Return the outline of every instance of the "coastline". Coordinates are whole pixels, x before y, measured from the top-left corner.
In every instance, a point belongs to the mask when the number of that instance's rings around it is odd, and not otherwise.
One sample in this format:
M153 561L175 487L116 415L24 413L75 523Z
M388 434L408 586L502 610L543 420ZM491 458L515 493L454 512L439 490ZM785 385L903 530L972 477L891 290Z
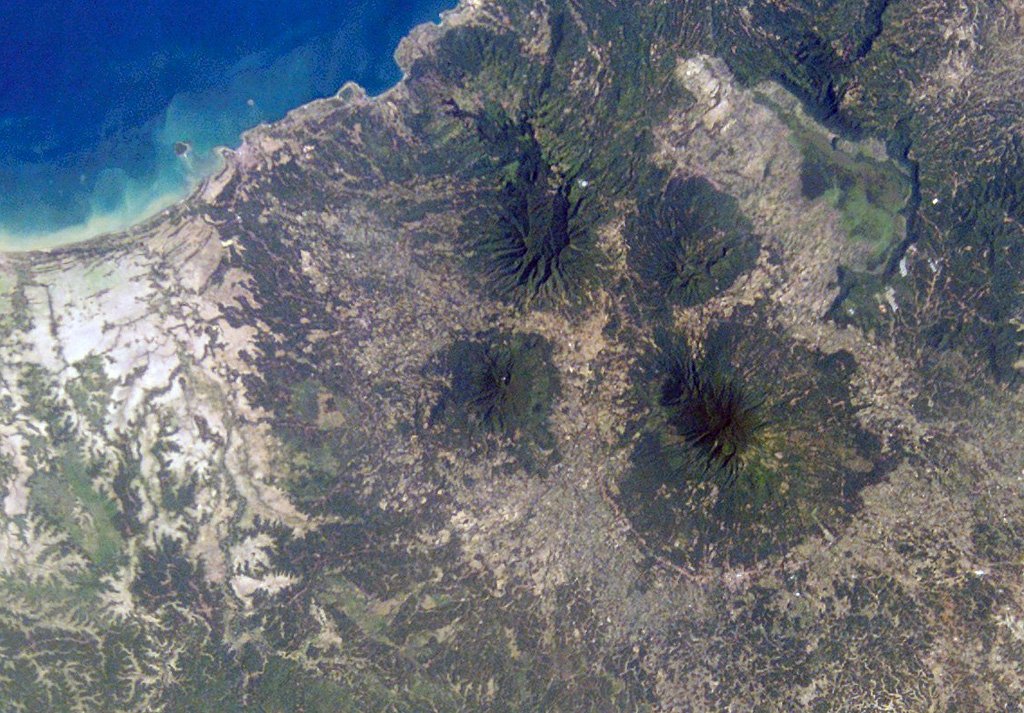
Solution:
M0 226L0 256L15 256L39 253L58 253L81 246L93 249L105 244L116 244L127 238L135 237L142 229L170 216L176 207L187 209L195 201L205 201L217 194L211 188L226 182L235 171L234 156L260 150L254 144L261 133L277 125L293 121L324 102L333 103L356 90L361 97L373 100L384 98L401 89L407 80L407 76L411 43L418 47L429 42L453 19L462 20L467 11L471 14L477 4L474 0L460 1L455 6L440 12L437 20L416 24L400 38L390 56L401 72L398 81L372 96L356 80L347 80L332 94L314 98L290 108L278 119L261 122L242 131L237 137L234 147L222 144L212 147L200 163L202 167L192 166L190 180L184 185L164 191L154 190L161 180L158 176L150 190L156 195L142 203L141 207L126 206L111 212L95 212L85 221L47 232L33 233L8 232Z
M169 192L148 202L140 209L133 211L128 215L118 213L94 215L84 222L48 233L34 234L11 234L0 230L0 254L6 255L57 251L71 246L116 238L133 232L136 228L159 218L175 206L188 201L203 186L210 176L202 176L179 191ZM223 159L218 159L218 164L213 176L223 171Z

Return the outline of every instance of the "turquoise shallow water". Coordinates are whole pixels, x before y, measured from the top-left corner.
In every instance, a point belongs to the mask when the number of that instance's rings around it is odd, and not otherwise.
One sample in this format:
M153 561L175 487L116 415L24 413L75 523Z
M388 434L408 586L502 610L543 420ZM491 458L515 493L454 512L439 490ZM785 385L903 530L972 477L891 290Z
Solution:
M8 250L68 242L124 227L183 197L194 183L217 165L215 146L237 146L241 132L261 122L278 119L295 106L335 92L346 80L358 81L372 94L385 90L400 78L391 56L399 40L417 23L437 20L440 12L455 2L327 2L323 0L291 0L287 2L227 0L147 0L131 3L96 0L10 0L0 5L0 27L8 28L0 48L0 245Z

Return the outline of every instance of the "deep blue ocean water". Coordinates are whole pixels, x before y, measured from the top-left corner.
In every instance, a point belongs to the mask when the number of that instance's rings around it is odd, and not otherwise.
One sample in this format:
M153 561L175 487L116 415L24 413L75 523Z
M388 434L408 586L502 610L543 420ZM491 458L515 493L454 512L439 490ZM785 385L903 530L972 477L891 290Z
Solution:
M346 80L356 80L372 94L385 90L401 77L391 57L398 42L415 24L437 20L441 10L454 6L455 0L336 2L313 0L0 0L0 249L76 240L109 229L119 229L181 196L217 163L214 146L238 146L240 132L261 122L278 119L294 106L335 93ZM179 141L191 147L183 157L174 150Z

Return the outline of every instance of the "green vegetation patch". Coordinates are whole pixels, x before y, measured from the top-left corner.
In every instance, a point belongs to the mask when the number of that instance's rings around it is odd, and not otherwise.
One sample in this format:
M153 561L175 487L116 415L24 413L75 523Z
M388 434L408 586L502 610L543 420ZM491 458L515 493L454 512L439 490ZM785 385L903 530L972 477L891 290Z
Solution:
M289 391L288 407L281 413L281 422L292 431L310 435L317 431L329 433L336 438L357 430L361 421L361 414L359 406L346 391L342 384L330 384L318 378L307 378L292 386Z
M305 668L294 661L280 656L269 656L261 673L250 682L246 698L260 710L288 713L356 713L397 710L451 712L462 710L461 701L455 691L416 672L406 672L406 681L391 681L383 679L367 661L361 661L359 666L335 673L333 677Z
M883 476L890 463L881 457L878 440L859 426L847 383L857 366L849 354L822 355L792 344L784 335L765 328L766 318L741 314L711 331L704 344L694 345L673 334L657 337L658 347L645 357L635 374L639 410L632 468L618 483L617 501L648 548L678 565L692 568L724 562L746 564L782 554L809 533L836 532L859 506L859 488Z
M99 568L106 569L117 562L122 551L123 541L115 523L118 513L116 503L93 487L93 477L98 476L101 468L87 460L74 445L65 445L59 449L59 456L50 470L40 474L32 481L31 502L40 506L89 556Z
M370 454L370 441L365 432L367 422L359 405L337 384L327 384L322 379L307 378L291 388L286 409L282 409L278 424L285 443L280 458L282 467L291 474L286 483L292 500L309 512L347 516L355 514L337 491L339 482L347 475L362 466Z
M25 289L29 279L26 269L17 267L9 271L3 271L0 275L0 337L5 337L14 331L29 331L32 326L32 318L29 312L30 307Z
M526 45L517 37L478 27L456 27L445 33L435 45L435 54L418 59L410 70L414 91L434 91L450 117L462 119L477 136L491 166L473 162L480 179L494 188L480 192L477 205L467 211L460 233L473 266L495 296L520 306L578 307L607 278L607 257L599 248L595 230L618 211L614 203L635 192L646 193L651 189L651 127L683 98L673 75L674 54L654 51L632 8L619 15L607 8L593 18L586 9L554 3L536 42ZM525 14L511 22L535 25L538 17ZM593 21L607 38L595 46Z
M29 504L70 536L101 570L109 569L121 558L123 542L116 524L121 516L117 502L93 486L107 471L108 463L90 457L75 430L72 418L57 395L52 376L39 365L28 365L20 373L19 386L25 396L27 411L46 425L47 436L32 436L32 452L45 455L37 460L35 476L30 480ZM112 387L103 374L101 366L92 359L77 363L81 376L68 384L68 394L90 423L99 430L103 427L107 392Z
M485 90L490 90L490 96L497 96L516 89L527 90L539 82L543 71L542 64L525 55L520 39L512 33L502 33L480 26L464 26L450 29L433 46L433 56L420 57L410 69L409 76L413 83L428 77L445 85Z
M74 364L79 376L75 379L68 382L67 391L76 407L85 417L92 428L101 433L105 426L107 405L115 384L106 374L101 356L92 355Z
M930 331L940 330L950 344L966 347L969 354L987 362L991 375L999 381L1019 383L1023 371L1024 338L1024 290L1021 285L1024 274L1024 140L1015 139L1006 149L989 180L975 180L957 190L944 217L952 227L938 245L931 241L925 248L940 256L938 262L950 277L942 296L944 304L932 314L925 315ZM916 274L918 291L924 292L932 275L923 268Z
M665 306L690 306L704 302L731 286L739 275L753 267L759 251L759 240L753 235L751 226L742 214L735 199L717 191L703 178L677 178L669 181L661 195L643 205L632 220L629 233L635 247L630 253L635 269L654 300Z
M662 438L670 449L689 453L684 469L699 477L715 480L723 497L731 497L741 491L759 501L768 495L773 479L773 471L762 466L765 448L768 444L769 425L763 409L765 399L745 385L734 375L722 372L709 364L698 364L689 355L675 354L665 355L670 359L662 385L660 403L666 423Z
M892 333L894 342L915 359L947 350L960 350L976 367L972 374L1012 384L1018 384L1024 371L1024 293L1020 287L1024 268L1024 142L1016 141L1006 148L1003 158L991 168L992 178L964 181L950 199L928 205L929 218L916 221L915 245L893 268L880 274L844 269L839 270L840 293L828 316L839 324L852 324L870 334Z
M827 3L800 0L790 3L757 2L733 6L715 6L710 10L716 29L714 54L723 57L739 80L751 87L764 79L775 80L800 99L808 112L817 120L850 132L858 128L844 112L850 98L848 91L855 86L851 78L858 61L867 55L882 29L882 17L889 3L884 0L839 0Z
M476 439L490 434L523 445L531 445L544 449L553 448L554 442L547 425L553 399L560 389L557 370L551 362L551 344L537 334L490 333L454 343L441 357L442 369L449 383L433 411L431 420Z
M497 296L523 306L580 300L598 283L603 271L603 257L597 246L594 231L595 214L587 210L593 194L575 173L567 173L549 163L536 136L531 116L523 114L514 119L493 103L478 113L466 116L474 122L480 137L495 157L500 187L490 203L462 228L463 239L471 247L470 257Z
M843 227L849 238L867 246L870 252L864 268L876 269L884 260L892 247L904 237L906 230L906 221L902 213L910 196L911 186L908 178L894 163L878 161L861 153L849 153L830 146L824 137L808 131L799 131L797 140L803 153L801 169L801 188L803 196L809 200L825 199L841 213Z

